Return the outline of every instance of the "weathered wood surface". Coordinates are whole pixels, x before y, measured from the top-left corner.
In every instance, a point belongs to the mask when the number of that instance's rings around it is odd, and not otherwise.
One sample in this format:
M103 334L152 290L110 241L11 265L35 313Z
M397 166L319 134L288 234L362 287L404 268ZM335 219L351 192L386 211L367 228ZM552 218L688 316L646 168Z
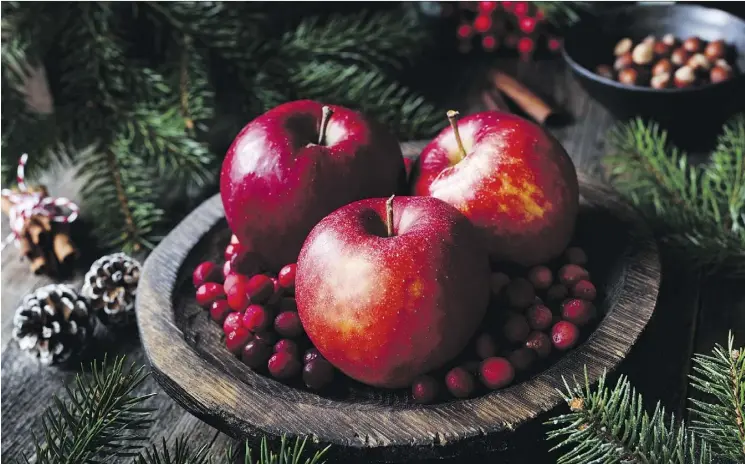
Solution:
M663 265L663 283L655 315L639 341L619 370L626 373L645 395L648 402L662 401L667 407L677 411L685 410L688 360L691 352L708 350L714 342L723 341L729 328L737 328L740 341L745 337L745 293L741 283L729 283L706 279L667 267ZM25 263L19 262L17 251L11 246L2 251L2 284L0 328L2 391L2 458L12 459L32 450L30 430L38 431L38 417L44 409L52 404L52 395L61 393L63 384L73 378L74 370L43 369L21 355L16 344L11 341L12 315L22 296L34 288L52 282L48 278L31 276ZM505 69L568 112L573 121L565 127L552 129L581 170L592 172L597 168L606 131L613 121L607 112L589 98L559 64L550 62L527 63L503 62ZM149 405L158 408L150 444L159 444L164 437L171 444L179 435L187 434L194 446L208 445L215 449L221 449L233 440L186 412L165 394L153 379L148 379L141 390L159 392ZM516 456L513 462L553 462L546 452L548 447L542 438L545 430L537 420L527 427L533 431L532 437L511 444ZM78 183L70 181L70 169L58 174L53 172L44 181L54 194L77 198ZM136 335L127 341L116 343L117 352L127 353L134 362L143 363L145 358ZM2 237L9 232L7 220L2 218ZM481 83L474 81L467 89L478 87ZM86 269L81 264L78 279ZM453 101L458 101L460 97L453 95ZM3 152L3 156L18 156ZM483 463L494 461L486 458Z

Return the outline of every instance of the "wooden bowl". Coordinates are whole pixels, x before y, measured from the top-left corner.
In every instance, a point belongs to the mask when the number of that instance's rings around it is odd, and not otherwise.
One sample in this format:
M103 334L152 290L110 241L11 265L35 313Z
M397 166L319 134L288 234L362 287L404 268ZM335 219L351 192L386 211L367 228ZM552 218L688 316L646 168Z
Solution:
M145 263L138 290L137 309L140 334L154 374L166 392L197 417L228 434L254 442L263 434L309 437L314 446L332 445L332 454L343 458L342 462L378 461L399 462L451 456L465 449L495 450L509 441L513 429L560 404L564 378L582 378L584 365L593 383L606 370L613 370L629 351L652 315L658 292L660 273L659 255L651 233L634 211L607 188L580 176L581 208L575 241L586 249L591 259L589 268L603 298L597 305L603 319L588 339L544 370L508 388L470 399L423 406L411 404L407 392L389 392L353 384L344 390L324 396L283 384L251 370L225 349L221 330L195 302L191 274L196 264L205 259L220 261L230 235L218 194L194 211L162 241Z

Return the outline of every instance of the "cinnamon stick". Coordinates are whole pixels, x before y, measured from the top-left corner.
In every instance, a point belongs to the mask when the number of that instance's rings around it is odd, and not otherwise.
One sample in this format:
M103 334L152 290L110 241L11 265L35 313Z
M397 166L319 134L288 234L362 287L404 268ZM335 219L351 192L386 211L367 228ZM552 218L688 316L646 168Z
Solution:
M551 115L554 114L554 110L540 97L518 81L512 77L498 70L491 71L491 80L495 88L502 92L514 101L523 111L540 124L544 124Z

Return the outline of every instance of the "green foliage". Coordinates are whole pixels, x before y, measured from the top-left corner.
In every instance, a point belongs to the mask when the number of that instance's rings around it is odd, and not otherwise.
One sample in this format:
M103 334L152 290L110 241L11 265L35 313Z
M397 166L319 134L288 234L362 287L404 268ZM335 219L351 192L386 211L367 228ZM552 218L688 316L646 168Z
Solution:
M666 133L653 123L647 123L638 119L615 129L609 138L610 156L605 161L610 168L610 182L643 213L654 227L661 241L693 266L712 272L721 270L735 277L745 277L745 115L740 115L726 125L709 163L703 167L690 164L686 154L669 144Z
M134 464L208 464L212 462L208 455L209 448L206 444L194 451L189 444L187 437L179 437L171 449L170 450L164 438L161 447L153 446L143 451L135 460ZM226 462L235 462L229 460Z
M712 355L695 355L693 373L691 377L693 387L709 396L714 402L691 399L692 403L691 411L694 416L691 429L711 444L716 454L726 457L736 462L745 462L745 350L734 347L734 337L730 333L726 350L719 344L714 349Z
M280 448L276 454L270 449L266 437L262 437L258 454L255 461L252 451L246 442L244 453L243 464L323 464L326 460L322 460L330 447L327 447L322 450L316 452L310 456L306 456L305 447L307 439L296 438L293 445L287 442L286 437L282 436L280 443ZM226 453L226 462L237 462L237 457L231 448Z
M697 441L685 426L676 423L672 416L668 421L664 408L658 404L651 416L644 410L642 397L623 375L612 389L605 385L605 374L600 379L596 389L591 388L586 369L584 385L576 384L571 388L567 383L564 397L571 410L569 414L560 415L548 423L559 427L548 432L549 439L560 440L555 449L565 449L564 453L559 460L559 464L584 464L589 462L609 464L622 463L710 463L711 457L709 449L705 442Z

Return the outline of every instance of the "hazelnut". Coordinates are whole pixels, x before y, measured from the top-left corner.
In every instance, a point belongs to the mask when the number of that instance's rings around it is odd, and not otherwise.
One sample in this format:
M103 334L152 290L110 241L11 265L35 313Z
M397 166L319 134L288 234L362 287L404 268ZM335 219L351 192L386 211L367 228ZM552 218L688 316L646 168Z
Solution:
M701 53L697 53L690 57L685 66L691 67L695 71L706 70L710 70L711 64L707 58Z
M663 89L669 87L671 80L671 75L668 73L661 73L652 77L650 84L652 88L657 89Z
M620 71L618 77L618 81L623 84L630 85L636 85L638 80L638 73L636 69L632 68L625 68Z
M727 68L716 66L710 71L710 79L712 83L718 83L729 79L732 77L732 73L731 68Z
M650 42L642 42L636 46L633 50L632 55L633 62L639 65L645 65L651 62L654 56L653 47Z
M731 72L733 70L732 69L728 62L724 59L718 59L717 61L716 59L715 65L716 67L720 67L725 69Z
M627 52L625 54L618 56L614 63L614 69L618 71L629 67L633 65L632 53Z
M695 37L690 37L685 40L682 45L685 50L692 54L697 53L701 51L703 46L700 38L693 36Z
M632 40L629 38L622 38L616 45L614 51L614 56L620 56L631 51L633 44Z
M678 66L682 66L687 62L690 55L684 48L681 47L674 50L671 55L671 61L674 65Z
M672 48L676 45L677 41L677 40L673 34L670 33L663 35L662 42Z
M666 58L663 58L657 62L652 69L652 75L655 76L661 74L670 74L673 70L673 66L670 60Z
M661 41L658 41L654 43L653 47L653 51L656 57L664 57L670 54L671 48L670 46Z
M613 79L614 75L612 67L608 65L600 65L596 67L596 74L606 78Z
M709 43L706 47L704 51L705 56L712 62L714 62L724 57L726 53L726 45L723 40L716 40Z
M687 66L683 66L676 71L674 75L674 82L675 86L679 88L684 88L689 87L694 84L695 78L695 74L693 69Z

